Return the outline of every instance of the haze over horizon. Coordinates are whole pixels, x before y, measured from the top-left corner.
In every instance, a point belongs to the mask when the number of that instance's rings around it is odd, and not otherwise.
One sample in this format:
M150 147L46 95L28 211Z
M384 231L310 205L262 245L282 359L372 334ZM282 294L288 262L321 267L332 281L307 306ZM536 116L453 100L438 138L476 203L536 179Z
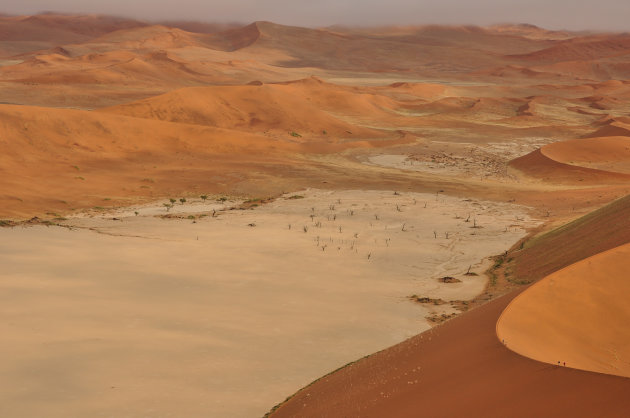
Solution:
M12 14L34 14L46 11L65 13L100 13L149 20L190 20L212 22L248 22L264 20L287 25L306 26L326 26L338 24L353 25L463 24L486 25L502 23L527 23L550 29L630 31L630 25L626 18L630 13L630 3L625 0L602 0L596 3L582 1L578 2L534 0L526 3L500 0L479 0L473 3L462 0L447 0L437 3L426 0L393 0L387 3L374 0L347 0L343 2L324 0L317 3L301 0L287 2L283 0L270 0L263 2L251 0L241 0L204 2L200 0L160 1L140 0L132 2L120 0L112 0L106 3L85 2L80 0L34 0L27 3L7 0L0 12Z

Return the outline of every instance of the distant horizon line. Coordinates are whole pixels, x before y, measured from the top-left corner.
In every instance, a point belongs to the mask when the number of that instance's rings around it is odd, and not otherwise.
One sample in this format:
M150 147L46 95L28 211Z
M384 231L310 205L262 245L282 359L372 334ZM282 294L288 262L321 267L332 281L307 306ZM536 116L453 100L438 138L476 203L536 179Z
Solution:
M552 29L530 23L522 22L500 22L488 24L464 23L395 23L369 24L337 23L326 25L295 25L280 23L270 20L264 19L249 21L249 22L233 20L207 20L187 18L157 19L140 18L122 14L104 13L80 13L48 10L44 10L29 14L16 14L0 11L0 17L22 17L45 16L65 16L70 17L93 16L106 17L131 20L149 24L178 23L186 23L226 25L242 26L243 27L256 23L270 23L282 26L289 26L316 29L323 29L339 27L344 28L369 29L370 28L392 28L437 27L489 28L498 27L518 27L536 29L551 32L584 33L592 33L629 34L630 31L622 30L587 29Z

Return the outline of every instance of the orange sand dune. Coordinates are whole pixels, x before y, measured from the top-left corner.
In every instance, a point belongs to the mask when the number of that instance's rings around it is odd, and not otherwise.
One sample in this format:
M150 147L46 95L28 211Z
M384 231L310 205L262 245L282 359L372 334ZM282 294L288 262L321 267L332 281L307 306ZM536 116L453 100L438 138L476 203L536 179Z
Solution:
M179 86L196 82L201 83L207 79L204 74L198 74L188 68L185 63L174 60L165 52L158 52L143 54L122 50L90 54L73 58L68 57L57 53L38 55L19 64L2 68L0 72L4 79L15 82L28 83L69 85L92 84L112 86L139 85Z
M101 110L106 113L114 113L137 117L258 132L281 131L286 135L290 132L295 132L294 140L301 141L299 135L313 135L319 138L330 137L329 141L335 142L340 138L366 138L383 137L384 133L347 123L333 114L350 112L367 117L375 113L382 117L385 112L379 105L392 104L386 97L355 93L349 88L338 87L313 78L293 83L216 87L198 87L179 90L137 102Z
M553 183L577 185L582 185L626 183L630 180L630 174L626 174L621 172L613 172L563 163L555 160L546 155L541 148L524 156L511 161L509 165L520 173L534 178Z
M541 150L541 153L552 160L567 164L611 172L630 174L630 137L614 137L580 139L558 142L544 146Z
M142 50L152 49L155 50L188 47L204 45L204 40L209 39L209 35L192 33L176 28L172 28L158 25L137 28L118 30L104 35L89 42L93 44L106 44L111 48Z
M630 306L625 298L630 292L628 273L630 266L630 243L622 246L588 258L550 275L528 289L513 300L502 314L497 324L497 335L512 350L529 358L548 363L566 362L568 367L630 377Z
M196 21L178 20L168 20L157 22L159 25L181 29L188 32L212 34L226 31L240 28L244 25L237 23L220 23Z
M13 216L26 213L41 213L47 210L67 211L71 208L106 204L105 199L128 199L154 197L200 188L207 192L218 191L243 180L243 174L257 166L259 171L249 172L248 178L263 177L264 165L282 165L297 148L288 141L271 140L263 136L202 126L135 118L107 113L19 106L0 105L0 145L3 149L0 160L0 207L3 215Z
M508 262L515 276L521 278L527 283L531 283L579 261L605 251L612 249L630 242L630 187L625 191L627 195L560 227L530 239L523 247L513 253L513 260ZM591 192L584 196L584 199L593 199L595 195Z
M498 341L495 330L497 319L515 293L499 298L433 329L355 363L322 378L301 390L278 408L270 417L419 417L452 417L457 416L480 417L558 417L563 416L586 417L595 416L624 417L630 409L630 379L549 365L516 355Z
M630 122L628 118L620 117L614 118L607 118L596 125L601 125L601 127L595 131L588 135L586 135L586 138L590 138L616 136L621 136L630 137Z
M554 289L543 281L530 288L518 290L487 303L409 340L356 362L326 376L299 391L273 412L272 417L302 417L345 416L380 417L384 416L411 417L423 416L436 417L468 416L477 417L529 417L590 416L625 417L630 409L630 379L573 369L569 361L566 367L557 367L557 359L553 358L550 365L514 354L510 340L507 349L496 336L497 321L510 302L516 307L520 299L530 300L528 293L539 287ZM615 248L620 243L627 243L630 238L630 195L526 243L525 249L513 249L508 256L518 257L524 253L531 255L518 261L525 269L517 274L517 279L539 279L541 274L563 275L562 284L557 279L555 287L562 285L558 308L554 297L545 304L532 297L531 302L550 316L543 319L550 323L556 314L563 320L562 325L579 333L586 326L593 336L619 339L619 353L628 353L628 316L630 310L624 300L630 282L625 279L630 252L630 244ZM596 315L608 313L608 317L581 316L574 321L571 312L581 313L596 306L601 310ZM563 270L559 270L575 259L591 257ZM527 322L532 312L521 312L517 319ZM580 266L579 277L570 274L573 266ZM618 331L617 337L605 329L609 324ZM578 284L576 298L571 297L574 280ZM596 349L611 358L606 346ZM605 251L606 258L599 259L599 251ZM616 286L617 292L606 286L611 284ZM574 342L581 345L593 339Z

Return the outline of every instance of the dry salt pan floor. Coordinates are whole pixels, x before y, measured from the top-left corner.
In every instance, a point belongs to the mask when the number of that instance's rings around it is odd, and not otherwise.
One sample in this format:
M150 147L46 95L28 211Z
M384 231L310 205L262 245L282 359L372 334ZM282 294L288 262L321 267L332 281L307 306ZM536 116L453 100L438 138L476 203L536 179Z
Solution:
M427 308L408 299L413 294L447 300L468 300L483 291L485 276L463 276L470 266L481 274L487 257L505 251L537 223L519 206L436 195L371 191L338 191L306 190L248 210L229 210L240 202L190 201L166 211L163 202L106 213L80 215L64 222L66 227L31 226L0 229L0 331L4 338L0 350L0 373L5 376L0 387L0 415L15 417L82 417L261 416L278 401L316 378L348 362L401 341L428 328ZM461 283L442 283L438 279L445 276L459 278Z

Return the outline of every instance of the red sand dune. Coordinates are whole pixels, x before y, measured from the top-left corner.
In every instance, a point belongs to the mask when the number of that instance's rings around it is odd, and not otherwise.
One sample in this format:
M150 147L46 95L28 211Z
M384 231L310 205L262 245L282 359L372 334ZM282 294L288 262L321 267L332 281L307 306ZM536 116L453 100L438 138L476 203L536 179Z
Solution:
M0 104L0 214L15 218L111 204L122 205L165 197L214 193L266 196L306 187L410 189L533 203L537 210L593 206L627 190L630 176L626 146L630 123L626 115L630 97L630 47L628 35L552 32L529 26L435 26L368 29L344 28L310 29L259 22L218 32L214 28L173 23L172 27L98 16L43 15L23 17L0 17L0 90L3 102L98 109L86 111ZM443 325L332 374L300 392L277 411L277 416L600 416L628 416L630 380L547 365L514 354L500 343L495 335L496 320L515 294L508 295L471 311ZM513 253L514 273L521 280L535 280L573 262L630 241L628 199L624 199L535 240ZM522 139L548 142L576 138L594 130L597 138L556 143L514 160L510 167L531 177L556 184L486 182L480 175L464 179L360 164L373 147L391 147L382 153L445 155L497 140L508 148ZM595 370L596 358L574 357ZM603 339L613 338L604 330L592 330L592 336ZM602 304L615 295L602 293L593 299ZM553 308L547 307L538 312L563 318ZM341 80L356 87L335 85L322 79ZM579 307L580 293L567 310ZM547 358L556 354L553 346L543 353ZM312 73L322 76L290 82ZM436 79L442 84L412 82ZM585 311L574 311L588 321ZM587 349L595 343L580 341Z
M592 416L625 417L630 409L630 379L587 372L545 364L516 355L500 343L495 334L496 320L515 294L509 294L400 344L359 361L319 380L299 392L271 415L275 417L338 417L342 416L381 417L448 417L459 416L482 417L527 417Z
M613 118L607 118L598 123L601 127L592 133L586 136L586 138L591 138L613 136L621 136L630 137L630 121L628 118L618 117Z
M584 259L630 242L630 194L558 228L535 237L526 242L523 248L513 253L514 260L512 264L515 275L528 281L535 281L572 264ZM592 191L585 198L590 199L594 198ZM625 192L630 193L630 189Z
M333 143L341 138L371 138L388 136L389 134L351 124L333 115L351 112L367 118L375 114L382 118L385 112L381 106L388 104L392 105L390 100L384 97L353 92L351 88L340 87L313 78L292 83L236 86L221 86L186 88L133 103L121 105L101 110L106 113L114 113L143 118L259 132L281 131L285 134L292 132L302 135L313 135L319 138L328 136ZM304 141L296 135L295 140Z
M577 185L581 185L627 183L630 179L630 175L565 164L554 160L544 155L540 148L522 157L520 157L510 162L510 167L517 170L521 173L534 178L553 183Z
M625 296L630 294L630 281L627 276L630 265L630 243L583 260L552 274L529 288L514 299L502 314L497 324L497 336L505 342L508 348L520 354L539 361L554 364L560 361L573 368L630 377L630 307Z
M559 142L547 145L541 149L541 153L552 160L571 165L591 168L604 171L628 174L630 174L630 137L604 137L600 138L578 139Z
M512 300L530 300L527 293L539 286L546 286L542 283L505 295L402 343L363 359L322 378L301 390L272 413L272 417L328 417L347 416L380 417L385 416L408 417L424 416L435 417L469 416L476 417L528 417L589 416L626 417L630 408L630 379L574 369L562 366L541 363L516 354L502 344L496 333L497 319ZM620 352L627 353L627 322L628 308L625 303L628 284L622 269L628 265L630 246L613 248L630 240L630 195L532 240L522 249L514 249L509 254L518 261L517 277L537 279L586 257L595 256L555 274L566 274L565 284L571 288L572 269L592 268L600 284L615 282L617 293L611 289L599 294L594 290L596 283L585 284L592 278L590 274L582 275L576 289L591 288L596 301L604 303L601 309L620 316L612 320L622 337ZM588 315L582 320L595 337L617 338L595 327L605 328L606 324ZM568 325L572 317L555 309L556 298L543 305L530 301L552 316L558 315ZM614 270L598 272L595 265L588 266L589 260L606 265L612 264ZM589 299L585 297L567 308L569 313L587 304ZM529 311L518 310L523 320L529 322ZM570 328L577 332L582 324L577 320ZM601 259L597 253L608 250ZM608 296L610 300L602 300L601 295Z
M198 187L211 191L242 180L244 174L256 166L256 176L263 176L264 165L281 167L298 148L289 141L280 141L244 132L229 131L210 127L136 118L100 112L4 105L0 105L0 145L3 149L0 162L0 198L3 202L2 211L5 216L40 213L50 210L66 211L73 207L87 207L104 204L103 198L130 199L176 193Z

